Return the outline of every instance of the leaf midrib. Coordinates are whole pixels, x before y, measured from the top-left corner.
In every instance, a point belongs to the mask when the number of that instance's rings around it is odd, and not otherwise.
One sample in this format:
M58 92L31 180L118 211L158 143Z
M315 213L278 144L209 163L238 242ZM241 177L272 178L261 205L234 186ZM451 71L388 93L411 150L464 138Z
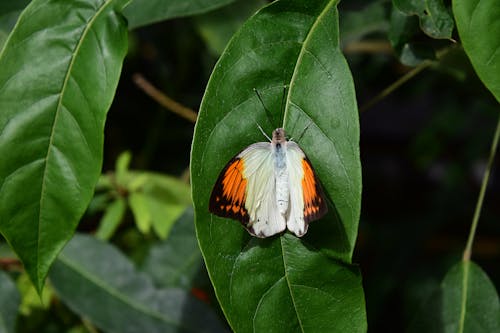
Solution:
M298 321L301 332L304 333L303 325L296 305L292 289L292 285L289 279L287 267L288 267L285 257L285 254L283 242L284 236L280 236L280 244L282 252L282 256L284 269L284 273L285 281L287 282L287 286L289 290L292 302Z
M283 122L282 127L285 128L286 121L289 108L289 104L291 103L291 91L293 90L293 86L296 81L296 77L298 69L303 57L307 50L306 46L309 42L311 36L316 29L319 22L322 21L323 16L328 12L335 3L337 3L337 0L330 0L328 3L318 16L312 25L305 38L303 42L296 62L294 68L292 76L290 80L290 86L289 86L286 98L285 109L283 117Z
M459 326L459 333L463 333L465 324L466 306L467 301L468 283L469 267L470 263L468 261L464 261L466 262L463 262L463 271L462 284L461 305L460 317Z
M79 53L81 45L82 45L88 33L91 29L95 21L114 0L109 0L104 2L102 6L97 10L95 14L87 24L81 35L75 48L72 54L72 57L70 62L62 85L60 95L56 109L53 122L50 133L50 138L49 140L42 179L42 185L39 206L37 238L37 247L35 255L36 263L37 288L41 289L40 285L42 280L39 259L40 253L42 215L42 208L44 203L46 187L47 167L50 156L52 150L55 130L58 119L61 112L62 105L69 79L71 76L72 70Z

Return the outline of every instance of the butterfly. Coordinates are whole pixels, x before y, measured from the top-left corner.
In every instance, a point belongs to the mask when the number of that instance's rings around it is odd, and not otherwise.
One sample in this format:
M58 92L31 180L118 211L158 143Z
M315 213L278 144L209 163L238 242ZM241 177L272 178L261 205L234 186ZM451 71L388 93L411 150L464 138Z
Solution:
M287 229L299 237L303 236L307 231L309 222L321 218L328 210L324 193L310 161L297 143L287 140L284 128L277 128L272 134L271 142L257 142L247 147L229 161L220 174L212 191L209 204L209 211L218 216L239 220L251 235L262 238L268 237L282 232Z

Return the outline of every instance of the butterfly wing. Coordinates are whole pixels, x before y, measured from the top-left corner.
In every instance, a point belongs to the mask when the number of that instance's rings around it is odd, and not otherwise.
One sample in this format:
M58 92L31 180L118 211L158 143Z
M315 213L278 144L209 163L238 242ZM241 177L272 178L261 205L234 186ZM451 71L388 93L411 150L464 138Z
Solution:
M325 215L328 210L324 194L319 181L309 160L299 146L295 142L287 141L287 166L289 175L290 189L290 195L289 212L287 218L287 228L292 232L299 237L303 236L307 231L309 222L316 220Z
M222 171L215 185L211 196L209 210L216 215L236 219L242 223L252 235L259 237L268 237L286 229L286 220L278 211L276 204L276 194L273 157L270 143L260 142L251 145L234 157Z

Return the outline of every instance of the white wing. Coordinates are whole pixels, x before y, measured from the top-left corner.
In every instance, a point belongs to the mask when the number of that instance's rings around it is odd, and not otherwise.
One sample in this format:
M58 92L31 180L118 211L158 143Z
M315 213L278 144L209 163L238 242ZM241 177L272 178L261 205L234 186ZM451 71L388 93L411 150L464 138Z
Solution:
M286 153L287 159L287 165L289 177L290 194L289 209L287 220L287 228L292 232L299 237L303 236L307 231L308 225L305 221L304 216L304 203L302 183L304 177L303 160L305 159L305 155L301 148L294 142L288 140Z
M245 207L249 215L249 222L247 226L249 232L258 237L268 237L286 230L286 221L284 216L279 213L276 203L276 183L274 171L274 162L272 148L270 143L260 142L251 145L244 150L237 156L244 161L244 177L247 182Z

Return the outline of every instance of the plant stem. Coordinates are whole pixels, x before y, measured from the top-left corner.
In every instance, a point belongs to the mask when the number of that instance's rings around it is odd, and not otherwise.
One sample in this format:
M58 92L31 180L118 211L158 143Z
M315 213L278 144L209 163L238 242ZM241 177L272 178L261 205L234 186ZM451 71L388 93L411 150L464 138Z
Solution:
M481 187L473 218L471 227L468 238L466 247L463 254L463 261L469 261L471 256L472 246L478 222L482 207L484 197L486 189L488 184L490 172L491 171L495 156L500 135L500 117L499 117L490 152L488 163L486 169L484 173Z
M382 91L376 96L358 109L360 113L370 108L374 105L379 102L401 86L409 80L436 62L436 60L425 60L386 88ZM436 58L439 60L456 46L450 46L436 52Z
M411 70L379 93L379 94L362 106L360 107L359 112L365 111L386 97L406 82L431 65L434 62L430 60L425 60L420 64L416 67Z
M193 110L177 102L159 90L155 87L140 74L136 73L133 77L133 80L138 87L142 89L145 93L151 97L162 106L186 119L194 123L196 122L197 118L197 113Z

